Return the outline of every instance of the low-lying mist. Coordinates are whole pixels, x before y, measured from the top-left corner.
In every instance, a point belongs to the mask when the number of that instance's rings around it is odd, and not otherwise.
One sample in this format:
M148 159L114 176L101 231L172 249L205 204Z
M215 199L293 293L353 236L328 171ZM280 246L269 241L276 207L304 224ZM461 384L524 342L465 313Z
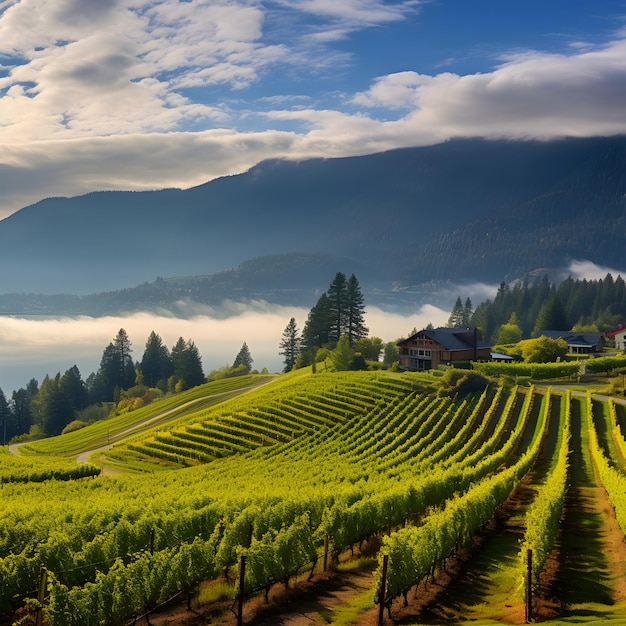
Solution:
M171 350L179 337L193 340L200 352L205 373L233 362L243 342L247 343L254 361L252 366L259 371L266 367L270 372L282 372L283 364L278 347L284 330L291 317L295 318L300 332L307 318L309 309L265 305L249 309L240 308L228 317L216 316L217 311L209 310L186 319L148 313L139 313L127 316L94 318L90 317L28 318L6 317L0 316L0 387L8 398L13 390L24 387L32 377L41 382L46 374L53 377L75 365L80 369L83 380L98 369L104 349L115 337L120 328L125 328L132 343L132 358L141 361L149 333L154 330ZM430 322L435 326L445 325L450 313L431 305L424 305L413 314L390 313L374 307L367 307L365 316L370 336L380 337L386 342L408 335L413 328L421 329Z

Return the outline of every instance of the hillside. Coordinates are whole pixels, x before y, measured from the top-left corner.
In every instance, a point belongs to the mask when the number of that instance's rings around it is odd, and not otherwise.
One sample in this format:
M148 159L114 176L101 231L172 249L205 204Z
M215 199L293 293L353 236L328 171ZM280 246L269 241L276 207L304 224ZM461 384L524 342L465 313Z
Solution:
M193 189L146 192L101 192L74 198L52 198L25 208L0 222L0 292L84 294L126 288L163 277L211 275L271 255L276 274L290 274L285 286L275 285L269 275L254 284L270 302L302 301L291 289L298 284L305 294L329 280L315 271L321 259L343 259L347 267L358 267L364 288L390 293L432 281L501 280L521 276L540 267L561 267L574 257L609 266L622 257L626 190L626 137L517 142L468 139L353 158L263 162L243 174L218 179ZM223 293L242 298L249 296L248 286L235 275L221 274ZM290 254L309 260L290 268Z
M50 626L126 623L183 590L196 610L211 616L211 623L230 624L241 554L246 556L244 583L247 624L271 589L290 588L292 605L299 572L326 580L346 560L347 569L367 562L362 579L370 582L351 609L357 624L372 624L373 601L382 591L383 571L358 552L361 546L389 561L385 599L394 618L422 623L478 623L483 620L522 624L524 607L523 579L526 548L531 546L539 564L533 574L535 616L549 623L574 623L591 614L604 621L625 619L626 601L617 571L626 567L623 537L601 485L606 488L619 521L624 519L623 429L626 409L612 400L545 389L494 386L464 398L433 393L436 376L427 373L402 375L385 372L312 373L298 370L244 396L181 416L176 422L117 444L109 454L136 464L142 458L151 462L192 466L181 470L60 482L9 484L2 489L6 509L0 536L0 568L5 590L0 596L0 612L10 614L36 588L43 563L49 576L43 609ZM551 544L555 523L560 529L560 568L548 567L549 579L539 577L546 564L539 548ZM205 581L204 598L219 590L225 602L204 608L195 590ZM321 609L328 623L340 624L340 607ZM459 567L468 546L473 557ZM612 548L608 536L622 539ZM46 516L37 515L45 501ZM552 511L545 519L537 511Z

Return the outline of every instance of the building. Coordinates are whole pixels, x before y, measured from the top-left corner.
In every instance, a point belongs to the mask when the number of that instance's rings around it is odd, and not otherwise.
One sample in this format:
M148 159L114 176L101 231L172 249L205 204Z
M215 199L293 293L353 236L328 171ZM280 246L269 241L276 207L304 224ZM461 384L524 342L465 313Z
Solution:
M398 342L399 356L399 367L404 370L415 371L433 369L437 369L440 364L451 365L457 362L478 361L491 361L491 346L479 340L477 329L445 328L419 330L419 332L406 339Z
M614 347L618 350L626 351L626 328L623 328L620 324L618 330L608 333L607 335L610 341L614 342Z
M542 335L555 340L560 338L566 341L569 353L578 354L588 354L601 353L603 350L603 335L600 333L588 332L560 331L542 330L537 333L537 338Z

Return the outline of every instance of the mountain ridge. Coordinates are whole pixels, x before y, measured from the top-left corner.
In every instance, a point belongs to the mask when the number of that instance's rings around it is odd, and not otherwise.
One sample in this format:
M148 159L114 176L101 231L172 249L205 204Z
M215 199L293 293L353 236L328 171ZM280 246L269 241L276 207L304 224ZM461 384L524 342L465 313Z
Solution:
M158 277L211 275L259 258L295 255L344 259L372 279L372 288L386 290L437 281L471 281L496 282L524 275L540 267L562 266L576 257L609 267L622 260L626 209L626 136L579 139L569 138L550 142L460 139L422 148L405 148L361 157L264 161L243 173L220 178L187 190L93 192L82 197L45 199L0 220L0 293L65 293L82 295L120 289L153 281ZM329 281L326 274L317 281L324 285Z

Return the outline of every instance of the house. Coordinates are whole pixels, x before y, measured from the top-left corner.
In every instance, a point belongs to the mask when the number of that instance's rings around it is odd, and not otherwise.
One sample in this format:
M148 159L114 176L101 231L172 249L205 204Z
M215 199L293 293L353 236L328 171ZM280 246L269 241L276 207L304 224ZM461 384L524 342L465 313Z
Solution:
M450 365L456 362L467 361L491 361L491 347L486 343L479 340L477 329L447 328L439 328L435 329L426 329L418 332L408 338L398 342L399 354L399 368L411 371L437 369L440 364Z
M603 352L603 337L602 333L586 332L564 331L541 330L537 334L537 338L542 335L555 340L560 338L566 341L570 353L579 354L590 354Z
M626 350L626 328L623 328L621 324L618 329L618 330L608 333L607 336L614 344L615 348L622 351Z

